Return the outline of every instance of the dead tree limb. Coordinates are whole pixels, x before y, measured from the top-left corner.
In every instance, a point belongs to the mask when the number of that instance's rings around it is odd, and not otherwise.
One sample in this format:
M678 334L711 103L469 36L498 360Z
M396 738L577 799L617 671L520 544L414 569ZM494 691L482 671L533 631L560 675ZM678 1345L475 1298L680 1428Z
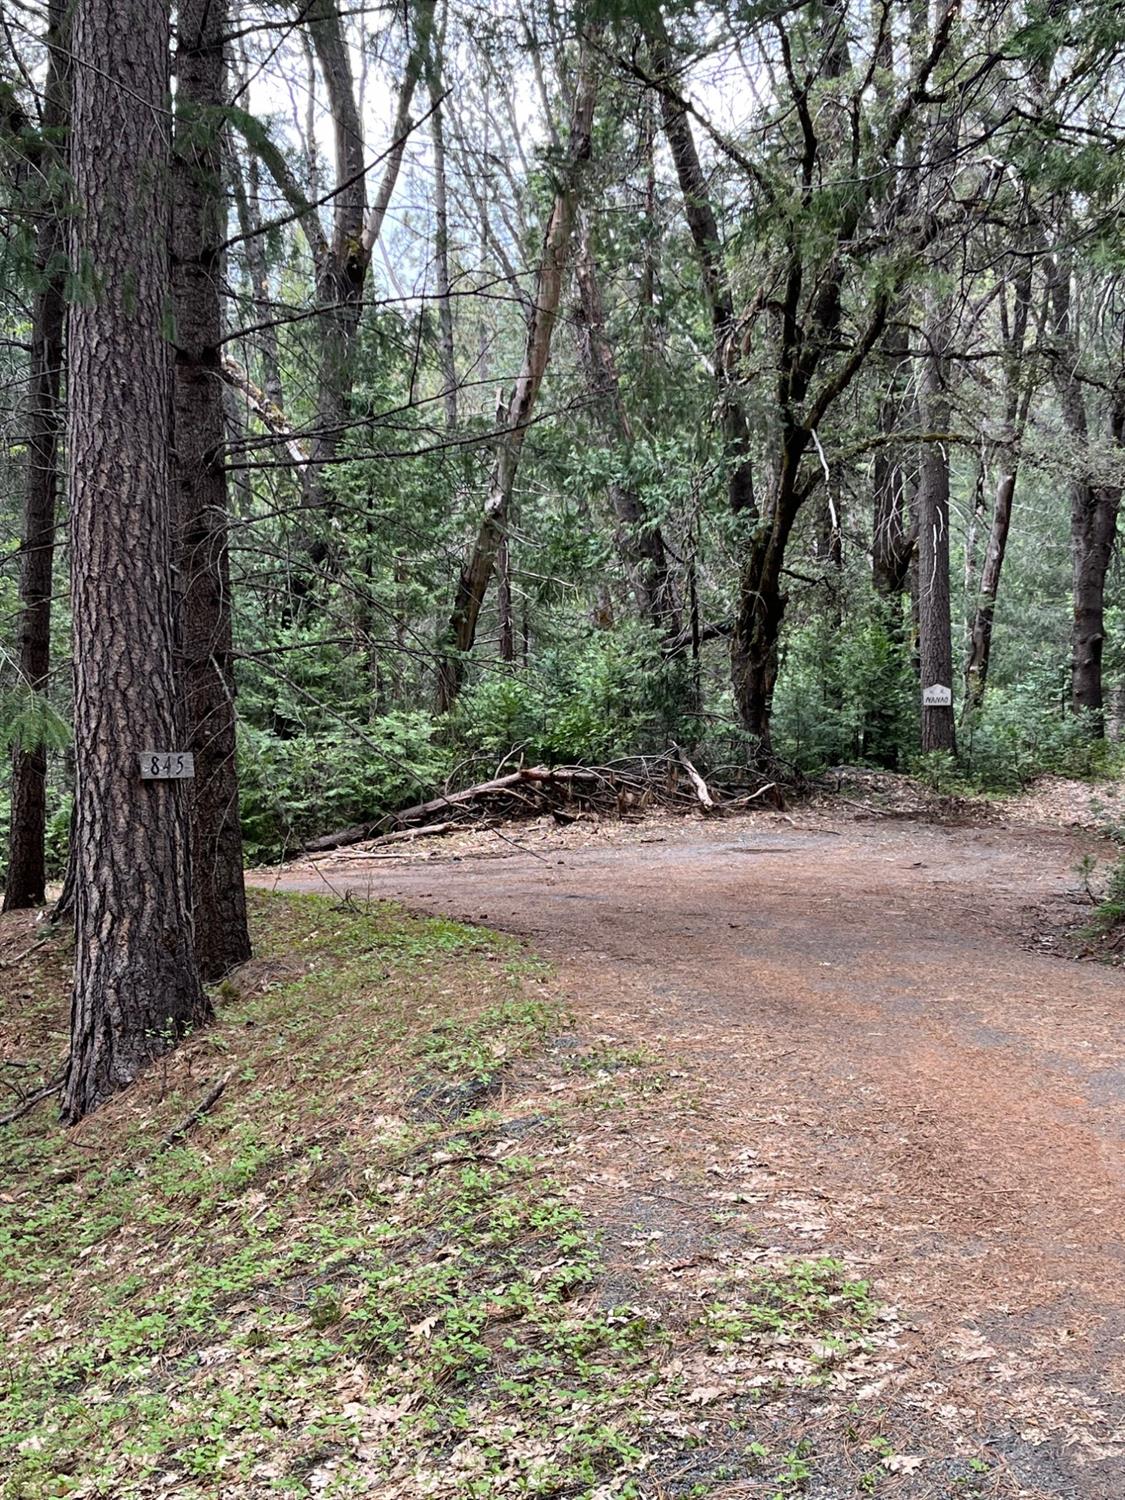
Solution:
M228 1071L211 1088L198 1105L194 1107L179 1125L165 1135L153 1154L158 1155L173 1145L198 1124L219 1100L233 1075L233 1071Z

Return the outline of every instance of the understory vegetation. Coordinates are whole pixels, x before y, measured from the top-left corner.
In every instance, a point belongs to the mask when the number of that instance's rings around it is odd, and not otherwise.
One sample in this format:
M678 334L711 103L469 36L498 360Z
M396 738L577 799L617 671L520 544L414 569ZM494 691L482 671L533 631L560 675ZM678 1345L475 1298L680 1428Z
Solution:
M1041 772L1096 776L1121 764L1125 671L1118 549L1125 383L1120 340L1121 16L1090 0L963 13L958 6L800 4L784 15L723 6L502 6L490 20L424 0L379 15L321 2L293 14L268 0L189 0L155 43L182 72L165 173L178 234L173 264L224 264L222 276L155 287L153 305L173 303L181 432L164 434L179 497L218 527L215 548L189 547L175 567L219 612L173 626L205 634L188 657L223 647L183 729L204 777L228 777L216 805L240 804L248 856L273 860L311 836L399 809L518 761L591 764L683 744L702 767L761 761L786 778L845 764L921 773L936 784L993 792L1021 788ZM66 530L87 465L64 473L82 384L65 384L67 308L104 313L85 265L64 271L77 212L61 144L79 86L62 65L68 7L36 0L0 64L0 201L8 216L0 357L7 389L33 388L6 406L0 534L0 727L36 822L44 773L48 871L62 873L75 783L72 569ZM74 141L99 161L117 138L95 118ZM151 273L167 280L167 246L154 246ZM96 393L104 434L117 392ZM921 689L937 685L951 700L924 709Z

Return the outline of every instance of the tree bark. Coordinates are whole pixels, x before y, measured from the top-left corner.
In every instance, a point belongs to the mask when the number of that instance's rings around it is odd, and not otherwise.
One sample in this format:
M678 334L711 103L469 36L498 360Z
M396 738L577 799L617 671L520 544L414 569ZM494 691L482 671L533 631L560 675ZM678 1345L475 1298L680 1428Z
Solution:
M51 609L58 481L58 457L62 420L59 397L64 349L65 234L57 200L39 203L40 224L36 245L36 266L43 283L34 300L27 414L28 425L23 538L21 553L18 661L21 684L32 694L45 695L49 681ZM15 744L12 754L11 813L9 856L4 890L3 911L39 906L46 900L46 748L41 744ZM66 153L63 137L67 126L69 75L66 40L66 0L51 0L48 15L48 59L42 120L41 175L57 191Z
M1121 495L1119 486L1095 482L1089 471L1089 422L1085 394L1078 372L1079 359L1078 340L1072 317L1071 270L1068 257L1060 255L1050 268L1051 296L1055 344L1053 370L1064 424L1075 445L1075 471L1070 483L1070 534L1072 565L1073 618L1071 632L1071 710L1086 717L1091 738L1102 738L1105 732L1102 662L1105 637L1105 581L1114 546ZM1125 392L1119 386L1111 394L1107 418L1107 435L1111 444L1120 449L1125 435Z
M504 431L499 440L490 486L477 536L461 570L453 608L439 660L437 699L439 713L449 710L462 690L466 657L474 644L479 616L500 545L506 533L510 507L524 441L547 366L569 253L581 173L590 156L596 85L593 48L589 37L583 40L575 88L567 156L561 168L541 254L536 294L526 336L524 362L505 408Z
M939 442L923 443L918 497L919 647L922 689L937 685L952 689L953 672L949 556L949 460L947 447ZM920 403L923 420L929 432L947 431L951 408L947 392L946 325L951 312L947 304L932 298L924 332L926 348L922 356ZM954 752L956 745L954 712L951 704L923 706L921 720L921 750Z
M179 560L181 669L186 745L195 755L195 780L189 784L196 956L202 978L212 982L250 957L239 808L229 555L227 538L228 500L223 454L225 427L223 405L221 283L226 210L223 190L220 110L223 98L226 0L181 0L178 17L172 277L175 319L174 443Z
M660 630L674 637L680 635L679 615L662 532L659 523L651 519L635 483L615 477L607 488L616 523L616 541L641 614ZM633 446L632 426L622 395L619 374L606 327L605 314L587 224L580 213L577 231L576 279L578 283L580 352L594 401L594 409L608 442L628 458Z
M169 289L169 6L156 0L74 0L73 54L83 64L75 69L72 153L76 215L72 260L97 286L97 294L75 299L70 308L68 396L77 795L75 980L71 1014L71 1051L63 1092L62 1117L74 1122L132 1081L149 1062L210 1016L194 957L187 816L180 782L139 779L139 752L179 748L171 586L172 538L168 451L170 361L164 331Z

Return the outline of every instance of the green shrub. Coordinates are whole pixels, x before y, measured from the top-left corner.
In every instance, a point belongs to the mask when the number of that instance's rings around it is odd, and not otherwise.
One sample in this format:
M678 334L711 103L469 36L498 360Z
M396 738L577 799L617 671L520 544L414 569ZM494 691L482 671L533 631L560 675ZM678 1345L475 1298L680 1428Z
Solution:
M518 750L527 758L552 763L592 763L666 747L670 739L695 738L690 681L685 662L664 660L657 637L641 625L609 631L588 631L583 638L566 640L546 650L531 671L495 672L483 677L464 694L453 718L453 733L465 753L482 752L496 759Z
M436 739L432 716L421 712L389 713L355 728L343 724L285 738L245 723L239 727L242 824L248 859L259 859L290 851L310 836L348 823L364 821L431 795L451 770L450 750Z
M989 688L983 708L962 726L959 748L962 769L974 785L991 790L1018 790L1045 772L1085 779L1109 773L1119 753L1103 739L1092 735L1089 722L1068 710L1063 674L1056 666L1030 665L1020 682Z
M849 611L840 621L825 613L786 632L772 716L773 741L778 754L806 773L814 773L829 765L841 763L896 767L918 736L918 692L906 645L875 600L867 608Z

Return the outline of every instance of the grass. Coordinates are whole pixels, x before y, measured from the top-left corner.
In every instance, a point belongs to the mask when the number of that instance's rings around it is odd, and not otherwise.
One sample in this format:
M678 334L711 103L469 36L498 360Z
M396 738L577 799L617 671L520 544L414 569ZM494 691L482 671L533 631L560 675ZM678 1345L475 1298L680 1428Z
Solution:
M832 1454L812 1450L801 1431L866 1381L880 1314L869 1287L832 1260L732 1258L717 1281L660 1283L634 1265L649 1252L603 1240L577 1202L582 1140L600 1128L615 1137L667 1103L673 1080L648 1048L572 1036L543 967L507 938L453 922L410 918L393 906L334 905L319 897L254 895L255 960L217 992L217 1019L80 1127L64 1131L44 1103L0 1136L0 1500L265 1500L269 1497L624 1500L711 1495L748 1476L770 1500L801 1494L825 1465L868 1470L874 1487L886 1473L842 1434ZM66 1041L67 945L62 937L29 956L0 1020L0 1057L21 1059L29 1078L54 1074ZM158 1147L221 1075L230 1080L216 1107L173 1148ZM18 954L39 930L4 927Z
M503 938L449 922L412 920L385 906L367 912L289 896L255 899L256 962L219 996L219 1020L100 1113L66 1133L41 1109L0 1134L8 1189L0 1195L0 1275L3 1279L0 1493L8 1500L72 1496L362 1495L402 1477L446 1495L589 1493L621 1474L640 1454L635 1416L660 1335L633 1313L591 1303L599 1259L591 1231L541 1164L508 1139L494 1103L507 1070L563 1023L541 988L542 971ZM233 1078L218 1108L175 1149L154 1149L220 1069ZM21 1033L57 1047L58 988L32 986L22 1004Z

